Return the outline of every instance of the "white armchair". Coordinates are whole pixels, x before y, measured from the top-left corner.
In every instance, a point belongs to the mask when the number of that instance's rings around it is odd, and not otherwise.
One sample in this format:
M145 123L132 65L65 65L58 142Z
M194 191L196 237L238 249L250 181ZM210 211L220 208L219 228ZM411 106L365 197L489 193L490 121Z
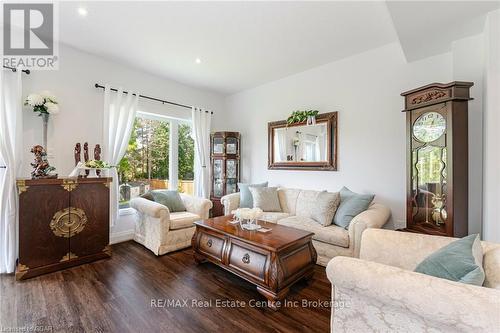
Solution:
M133 198L130 206L138 211L138 217L135 228L134 240L143 245L157 255L162 255L166 253L191 246L191 239L195 230L194 222L198 220L209 218L209 211L212 207L212 203L210 200L195 197L181 193L180 196L186 208L186 212L179 212L171 213L167 207L159 203L142 198Z
M329 279L333 286L332 297L335 301L336 307L332 308L331 332L387 332L391 331L418 332L493 332L500 330L500 252L500 244L482 242L484 255L483 261L486 277L486 281L482 287L455 282L414 272L415 268L425 257L454 240L454 238L433 236L378 229L366 229L363 234L361 242L360 259L344 257L335 257L329 263L326 270Z
M240 193L238 192L226 195L221 198L221 203L224 207L224 216L231 215L233 211L239 208L240 202Z

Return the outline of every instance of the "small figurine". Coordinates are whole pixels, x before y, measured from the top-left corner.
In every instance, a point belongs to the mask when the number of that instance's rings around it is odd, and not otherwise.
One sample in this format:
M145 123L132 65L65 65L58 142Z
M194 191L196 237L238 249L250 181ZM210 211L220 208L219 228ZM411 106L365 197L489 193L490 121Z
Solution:
M75 167L81 160L81 145L80 143L76 143L74 150Z
M35 169L31 173L32 179L49 178L57 178L57 174L49 174L56 169L48 164L47 155L43 147L39 145L35 145L30 151L35 154L35 163L31 163L31 166Z
M94 149L94 160L99 161L101 160L101 149L99 144L96 144L95 148ZM101 170L96 170L97 177L98 176L100 176Z
M89 159L88 144L86 141L84 144L84 161L87 162L89 161ZM85 177L88 177L89 173L89 170L85 170Z

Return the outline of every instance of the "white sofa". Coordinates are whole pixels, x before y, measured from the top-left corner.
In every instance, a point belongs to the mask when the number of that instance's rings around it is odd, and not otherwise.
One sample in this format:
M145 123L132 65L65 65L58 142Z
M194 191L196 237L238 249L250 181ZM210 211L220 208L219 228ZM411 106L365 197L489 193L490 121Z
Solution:
M418 263L435 251L455 240L454 238L434 236L387 230L370 229L363 233L359 259L354 258L338 257L332 259L326 269L328 277L333 286L332 298L337 306L332 309L331 332L500 332L500 244L482 242L483 252L483 267L485 271L486 279L483 286L470 285L413 272Z
M191 239L195 231L194 221L209 218L209 211L212 207L212 201L203 198L199 198L181 193L180 196L186 208L185 212L177 212L171 213L167 207L156 202L142 198L135 198L131 200L131 207L137 210L138 216L135 227L134 240L143 245L157 255L161 255L170 252L191 246Z
M390 210L386 207L380 204L372 203L369 209L354 217L347 230L341 227L334 225L324 227L308 217L308 211L315 207L305 207L297 203L299 195L313 195L320 191L313 191L296 189L280 188L278 194L282 212L264 212L260 219L263 220L309 231L314 233L313 239L313 243L318 255L317 264L324 266L335 256L352 256L357 257L359 253L361 235L366 228L381 228L388 220L390 216ZM240 193L234 193L221 198L225 215L230 215L230 213L239 207Z

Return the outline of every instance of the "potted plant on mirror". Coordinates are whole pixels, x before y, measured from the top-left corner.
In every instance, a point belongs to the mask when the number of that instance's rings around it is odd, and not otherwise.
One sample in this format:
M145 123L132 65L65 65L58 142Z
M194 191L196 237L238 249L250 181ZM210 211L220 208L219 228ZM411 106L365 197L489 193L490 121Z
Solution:
M42 145L47 152L47 129L48 125L49 115L54 115L59 113L59 108L58 103L55 97L47 91L39 93L35 93L29 94L25 100L24 105L30 106L33 112L37 112L43 121Z
M298 110L293 112L292 113L287 119L287 125L293 125L291 124L306 122L307 125L315 125L316 123L316 117L319 113L319 111L317 110L306 110L302 111Z

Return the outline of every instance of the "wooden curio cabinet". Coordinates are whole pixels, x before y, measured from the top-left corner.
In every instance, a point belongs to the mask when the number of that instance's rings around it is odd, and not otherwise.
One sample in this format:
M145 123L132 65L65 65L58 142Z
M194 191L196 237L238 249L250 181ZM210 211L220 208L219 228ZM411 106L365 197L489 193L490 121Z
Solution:
M448 84L433 83L401 94L405 99L405 108L407 127L407 224L406 231L453 237L462 237L468 235L468 101L471 100L469 92L472 82L453 82Z
M17 179L17 185L19 196L19 257L16 272L16 280L24 279L104 258L108 258L112 255L109 243L109 188L112 178L101 178Z
M238 192L238 188L237 184L240 178L240 134L237 132L216 132L211 135L211 201L213 202L212 217L221 216L225 213L220 200L224 195Z

